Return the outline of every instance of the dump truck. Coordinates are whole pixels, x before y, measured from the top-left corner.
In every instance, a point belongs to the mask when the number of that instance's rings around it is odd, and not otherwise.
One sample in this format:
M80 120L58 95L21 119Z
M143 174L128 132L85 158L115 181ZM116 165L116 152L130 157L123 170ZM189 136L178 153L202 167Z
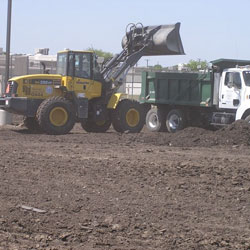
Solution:
M144 107L136 101L124 98L123 94L116 92L122 84L125 76L129 69L135 65L142 56L169 55L179 55L184 54L184 51L179 33L180 23L169 25L148 26L144 27L141 23L137 24L128 24L125 35L122 40L122 51L107 62L101 68L98 66L97 57L93 51L81 51L65 50L57 53L57 74L45 74L46 70L44 70L44 74L29 75L14 77L8 80L6 92L0 99L0 108L12 113L25 116L24 123L28 129L35 130L41 130L48 134L66 134L70 132L76 122L80 122L83 129L89 132L106 132L112 124L114 129L121 133L127 131L132 133L139 132L144 125L145 117Z
M158 72L154 73L150 72L143 72L142 79L142 89L140 97L140 103L147 104L153 107L147 112L146 119L146 126L151 131L158 132L162 131L175 132L189 126L201 126L209 128L219 128L240 119L250 122L250 61L246 60L223 59L213 60L211 69L206 72L190 73Z

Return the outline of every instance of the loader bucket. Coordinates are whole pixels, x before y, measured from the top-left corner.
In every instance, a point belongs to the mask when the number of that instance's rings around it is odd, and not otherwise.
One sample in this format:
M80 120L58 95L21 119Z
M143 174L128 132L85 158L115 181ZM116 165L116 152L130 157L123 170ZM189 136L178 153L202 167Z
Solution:
M148 34L154 29L158 27L159 29L154 33L150 39L153 42L144 50L146 56L170 55L181 55L185 54L184 51L181 40L179 32L180 27L180 23L175 23L177 24L170 25L148 26L144 27L142 31L142 34L144 31L144 34ZM126 37L125 35L122 42L122 46L124 47L126 43Z

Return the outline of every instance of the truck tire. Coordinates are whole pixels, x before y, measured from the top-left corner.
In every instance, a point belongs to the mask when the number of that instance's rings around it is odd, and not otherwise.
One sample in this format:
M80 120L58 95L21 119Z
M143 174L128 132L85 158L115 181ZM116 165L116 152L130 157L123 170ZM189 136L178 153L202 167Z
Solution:
M40 105L37 111L37 115L36 117L40 127L45 133L50 134L58 135L65 134L69 133L73 127L75 123L75 114L73 106L71 102L62 97L52 97L43 101Z
M144 113L143 106L141 105L136 101L135 100L123 99L118 104L116 108L112 111L111 116L112 123L113 127L116 131L121 133L125 132L134 133L139 133L143 127L145 122L145 117Z
M35 117L26 117L26 115L23 119L23 123L26 128L31 131L36 132L40 132L41 130L41 129L38 122Z
M147 114L146 117L146 126L149 131L154 132L161 132L166 130L166 114L164 110L159 108L155 109L150 109Z
M81 125L83 129L87 132L103 133L107 131L110 127L111 125L111 121L109 120L98 122L91 121L87 120L85 120L81 122Z
M250 115L248 115L245 119L246 122L250 123Z
M186 119L185 114L182 110L176 109L172 109L167 115L166 123L167 129L170 133L174 133L185 128L186 124Z
M144 118L143 118L145 122L146 125L146 116L149 111L151 108L151 104L145 103L141 104L140 105L142 106Z

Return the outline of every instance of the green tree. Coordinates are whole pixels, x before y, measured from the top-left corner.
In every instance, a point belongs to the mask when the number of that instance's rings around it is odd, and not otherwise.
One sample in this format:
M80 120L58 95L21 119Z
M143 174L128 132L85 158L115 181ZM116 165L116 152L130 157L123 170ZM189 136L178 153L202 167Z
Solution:
M189 68L193 71L203 70L208 68L208 62L205 60L198 59L196 60L191 60L186 64L184 65Z
M104 61L106 61L113 57L113 54L109 52L106 52L100 49L89 48L86 50L90 51L94 51L97 56L99 57L103 57L104 59Z
M160 71L164 68L159 64L157 64L153 66L153 69L159 71Z

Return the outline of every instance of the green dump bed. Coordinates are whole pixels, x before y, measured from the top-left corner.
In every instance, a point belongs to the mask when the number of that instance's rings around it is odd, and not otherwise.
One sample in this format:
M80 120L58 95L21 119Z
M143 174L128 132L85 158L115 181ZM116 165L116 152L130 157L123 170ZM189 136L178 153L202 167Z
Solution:
M140 103L161 104L181 105L204 106L211 106L213 89L212 91L212 81L210 73L187 73L153 72L142 72L142 86L140 98Z

